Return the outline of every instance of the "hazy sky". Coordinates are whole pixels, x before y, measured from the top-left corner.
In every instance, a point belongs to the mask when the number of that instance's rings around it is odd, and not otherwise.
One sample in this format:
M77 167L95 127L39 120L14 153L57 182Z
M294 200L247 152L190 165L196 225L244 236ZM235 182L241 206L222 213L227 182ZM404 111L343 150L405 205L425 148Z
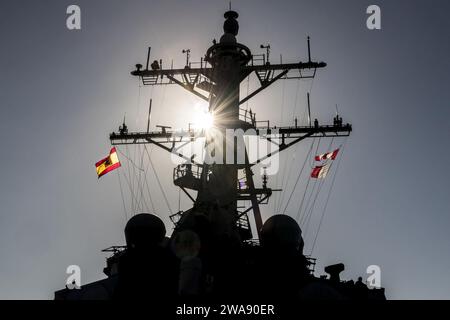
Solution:
M209 1L27 0L1 0L0 5L0 133L1 137L0 196L0 298L48 299L53 297L53 292L64 287L67 266L73 264L81 266L83 284L101 279L106 256L99 251L107 246L124 243L123 228L126 221L116 172L97 180L94 164L109 152L108 134L117 129L126 112L130 130L145 130L147 99L153 98L153 123L187 128L193 107L199 100L176 87L139 88L137 79L129 74L136 62L145 63L147 45L152 47L152 57L182 67L185 59L180 50L190 48L193 62L199 60L213 39L222 36L223 13L228 7L228 1ZM381 266L382 280L388 298L450 298L450 232L449 172L446 164L450 154L450 58L448 0L386 1L345 0L235 1L231 4L240 15L239 41L258 54L260 44L270 43L272 61L295 62L306 59L306 35L312 36L312 58L328 62L328 67L318 73L314 82L298 81L280 82L248 103L261 121L270 118L274 125L291 125L293 115L303 116L305 108L305 92L312 87L313 114L323 122L331 120L337 103L345 122L350 121L355 128L346 146L314 253L318 259L317 274L321 274L325 265L342 261L347 266L342 278L349 279L364 276L367 266L374 264ZM178 190L173 186L170 154L153 152L153 161L174 211L178 209ZM310 142L306 142L285 154L280 161L294 159L290 173L270 178L269 185L274 188L284 186L289 193ZM366 7L377 3L382 9L382 30L372 32L366 28ZM71 3L81 6L82 28L79 32L66 29L66 9ZM156 208L171 230L167 210L154 176L148 176ZM327 189L323 188L310 228L320 215ZM313 228L306 235L306 249L311 248L314 232ZM273 203L262 210L265 218L275 210ZM322 140L318 151L326 151L329 141ZM182 198L181 209L189 209L189 201ZM295 207L290 205L288 214L297 215ZM300 187L295 195L300 197L303 191Z

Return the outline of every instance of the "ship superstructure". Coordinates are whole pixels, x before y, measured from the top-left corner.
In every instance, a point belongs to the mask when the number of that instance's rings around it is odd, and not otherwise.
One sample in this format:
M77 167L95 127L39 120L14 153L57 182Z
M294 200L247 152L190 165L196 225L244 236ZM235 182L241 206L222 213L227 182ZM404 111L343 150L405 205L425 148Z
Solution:
M338 113L331 124L322 124L316 119L312 120L308 93L308 119L306 124L298 125L297 118L292 126L273 126L270 121L260 121L251 110L243 109L242 105L279 80L314 78L319 70L326 67L326 63L311 60L310 37L307 38L308 53L306 60L293 63L272 63L269 59L270 45L259 46L266 50L266 54L253 54L249 48L237 41L239 28L238 13L230 9L225 13L224 32L219 41L215 41L198 63L190 62L190 49L182 50L187 55L185 68L167 68L162 59L152 61L149 47L145 67L138 63L130 74L139 78L143 86L155 86L176 85L207 102L210 123L207 128L190 127L184 130L174 130L168 126L160 126L158 131L150 131L150 121L145 131L131 132L124 121L118 131L109 135L112 146L151 144L185 161L173 169L173 182L194 202L191 209L174 213L170 216L175 228L174 234L179 230L188 229L195 219L200 217L206 220L215 238L225 240L231 243L245 243L249 245L258 245L263 224L260 205L267 203L274 192L283 192L269 186L267 173L263 172L261 185L255 185L254 168L268 159L307 139L350 136L352 125L343 122ZM104 271L108 279L86 286L86 292L97 292L97 297L108 298L116 280L116 264L126 247L111 247L105 251L114 253ZM205 140L203 156L183 154L183 148L199 139ZM258 79L259 87L246 95L240 92L240 84L252 74ZM340 264L327 269L331 281L346 290L352 286L342 284L338 276L344 266ZM259 153L255 156L247 137L268 143L270 147L265 154ZM56 293L57 298L82 298L83 293L64 290ZM373 292L374 297L384 297L384 290ZM316 260L310 258L311 274ZM327 281L323 277L317 281Z

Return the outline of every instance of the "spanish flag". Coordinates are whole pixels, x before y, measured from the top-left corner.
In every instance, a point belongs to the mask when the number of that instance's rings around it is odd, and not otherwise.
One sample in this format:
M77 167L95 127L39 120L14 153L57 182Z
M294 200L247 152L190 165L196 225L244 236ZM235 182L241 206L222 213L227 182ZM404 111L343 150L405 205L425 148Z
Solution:
M121 165L117 155L116 149L114 146L110 151L110 155L105 158L99 161L95 164L98 177L99 178L107 173L120 167Z

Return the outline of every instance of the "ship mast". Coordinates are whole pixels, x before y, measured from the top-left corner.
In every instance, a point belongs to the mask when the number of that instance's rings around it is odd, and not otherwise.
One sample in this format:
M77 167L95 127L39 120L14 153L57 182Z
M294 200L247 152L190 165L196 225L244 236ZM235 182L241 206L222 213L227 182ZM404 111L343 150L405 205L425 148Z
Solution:
M268 121L262 127L252 111L243 113L241 105L279 80L314 78L317 70L325 67L327 63L311 61L310 40L308 36L308 61L286 64L271 64L268 60L269 46L260 46L267 49L267 55L253 55L248 47L237 42L236 38L239 29L237 12L230 10L225 13L224 33L219 42L215 41L198 64L190 63L190 49L183 50L186 55L186 66L181 69L164 69L162 60L155 60L149 67L150 55L150 47L148 52L146 69L139 63L131 74L140 78L143 84L148 86L176 84L209 103L209 110L214 117L214 134L190 128L185 131L175 131L163 126L160 131L130 132L123 129L109 135L112 145L135 144L153 144L186 160L185 164L174 168L174 184L181 188L194 203L195 210L201 210L207 217L217 232L244 241L253 239L248 213L252 211L258 235L262 225L260 205L266 202L274 190L266 186L267 177L263 177L263 187L256 187L253 178L253 166L307 138L348 136L352 130L351 125L336 121L331 125L319 125L317 120L305 126L272 127ZM278 149L250 162L243 135L236 135L231 139L219 139L218 136L226 137L227 130L242 131L250 130L257 136L278 145ZM180 148L200 138L206 138L205 151L205 159L198 162L182 153ZM240 92L240 83L254 72L259 82L260 87L241 99ZM237 161L239 144L244 147L244 162ZM245 176L245 188L241 187L238 176L241 171ZM227 162L227 153L233 152L233 163ZM187 190L197 190L196 200ZM246 201L251 201L251 206L246 208L241 205ZM219 154L223 161L214 163L213 159L217 159Z

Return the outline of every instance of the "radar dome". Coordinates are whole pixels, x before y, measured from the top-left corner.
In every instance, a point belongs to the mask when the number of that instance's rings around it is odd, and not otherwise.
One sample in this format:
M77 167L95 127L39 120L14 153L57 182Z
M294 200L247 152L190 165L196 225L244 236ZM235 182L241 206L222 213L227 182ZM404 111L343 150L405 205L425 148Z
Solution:
M125 229L125 235L127 246L130 248L138 248L155 246L159 244L164 238L166 233L165 225L160 218L152 214L145 213L141 213L134 216L127 222Z
M261 230L261 245L266 248L273 249L281 248L288 249L294 249L302 251L303 249L303 245L302 232L297 222L291 217L287 215L274 215L267 220L264 224Z

